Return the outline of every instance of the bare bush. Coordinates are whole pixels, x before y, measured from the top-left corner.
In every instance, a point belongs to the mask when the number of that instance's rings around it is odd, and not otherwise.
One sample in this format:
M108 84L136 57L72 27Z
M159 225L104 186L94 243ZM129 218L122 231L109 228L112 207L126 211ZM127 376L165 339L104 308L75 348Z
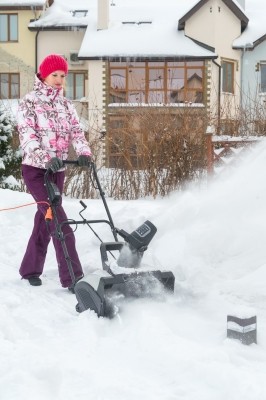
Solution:
M198 179L205 173L206 161L206 154L204 133L206 129L206 116L204 108L193 108L188 105L181 108L156 109L151 107L147 108L134 108L122 110L113 117L112 112L108 123L108 129L105 138L98 132L90 134L89 140L94 156L94 162L97 167L99 178L102 186L107 195L116 199L135 199L147 196L165 196L173 190L182 189L188 182ZM68 168L65 186L65 194L75 197L88 198L94 198L99 196L99 192L93 185L90 174L86 170L76 167Z

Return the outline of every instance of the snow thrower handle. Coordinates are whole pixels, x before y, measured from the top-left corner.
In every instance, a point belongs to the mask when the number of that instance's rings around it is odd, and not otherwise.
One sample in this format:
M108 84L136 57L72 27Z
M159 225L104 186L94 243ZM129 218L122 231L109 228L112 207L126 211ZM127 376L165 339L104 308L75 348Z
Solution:
M117 229L115 228L114 223L107 204L105 197L105 193L102 189L97 173L95 164L92 160L89 164L88 168L90 168L92 170L94 179L96 183L103 203L107 214L110 225L115 241L118 241L117 233ZM77 165L78 165L78 161L76 160L63 160L64 164Z

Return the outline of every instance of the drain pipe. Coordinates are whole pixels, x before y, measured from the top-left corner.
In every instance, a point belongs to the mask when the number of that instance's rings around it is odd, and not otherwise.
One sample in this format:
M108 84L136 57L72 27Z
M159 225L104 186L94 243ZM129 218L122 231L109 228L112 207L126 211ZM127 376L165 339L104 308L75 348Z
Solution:
M40 27L39 27L35 36L35 71L36 75L38 71L38 36L40 31Z
M221 114L221 109L220 111L221 105L221 72L222 68L220 64L219 64L214 60L211 61L218 67L219 74L218 79L218 111L217 115L218 119L217 132L218 136L220 134L220 130Z

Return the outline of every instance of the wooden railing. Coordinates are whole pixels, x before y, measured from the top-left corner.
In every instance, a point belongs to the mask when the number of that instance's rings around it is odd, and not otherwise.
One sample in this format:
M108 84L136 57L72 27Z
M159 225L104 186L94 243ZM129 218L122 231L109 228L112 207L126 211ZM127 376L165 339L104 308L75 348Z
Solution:
M261 136L237 137L213 135L209 133L206 134L207 140L207 169L208 175L212 175L222 170L226 167L232 164L243 155L243 152L252 146L265 138Z

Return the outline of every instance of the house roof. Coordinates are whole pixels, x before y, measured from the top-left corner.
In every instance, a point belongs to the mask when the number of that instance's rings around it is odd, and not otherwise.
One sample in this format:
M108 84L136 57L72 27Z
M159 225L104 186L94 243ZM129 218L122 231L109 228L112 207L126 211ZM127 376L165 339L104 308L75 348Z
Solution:
M46 30L62 30L66 29L70 27L82 28L86 28L88 24L89 0L77 0L73 1L58 0L54 0L53 4L48 8L47 8L39 20L33 21L29 24L29 29L34 31L39 29ZM83 11L82 13L78 13L75 11Z
M266 4L265 0L246 0L246 4L245 11L249 18L249 23L247 27L243 33L239 37L234 40L233 45L233 49L251 49L255 47L262 42L266 40L266 27L265 22L266 8Z
M184 35L184 33L177 30L178 19L188 8L195 4L195 0L126 0L112 0L109 12L109 24L108 29L97 30L97 9L90 8L89 13L89 23L79 53L79 58L84 59L124 59L128 57L138 60L147 58L156 60L161 58L190 59L217 58L216 54L210 49L205 48L196 43ZM94 5L97 5L97 1L94 1ZM92 6L93 0L90 3Z
M46 0L16 0L10 1L4 0L0 0L0 9L3 10L25 9L31 9L32 7L40 9L44 9L43 8L46 3Z
M238 2L233 0L222 0L226 5L237 17L241 22L241 29L242 31L247 27L249 20L242 8ZM185 24L188 19L194 14L205 4L210 0L200 0L185 14L179 19L178 25L178 29L180 30L184 30Z

